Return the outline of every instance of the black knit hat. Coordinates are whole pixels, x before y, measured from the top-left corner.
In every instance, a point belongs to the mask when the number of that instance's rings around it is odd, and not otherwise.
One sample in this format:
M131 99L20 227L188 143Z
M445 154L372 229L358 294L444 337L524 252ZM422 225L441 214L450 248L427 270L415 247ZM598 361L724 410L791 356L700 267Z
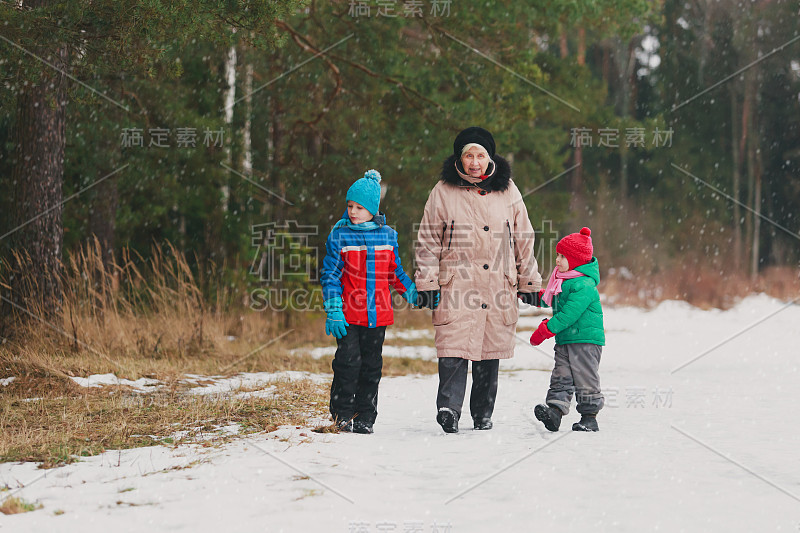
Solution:
M463 130L457 135L453 146L456 157L460 158L463 147L470 143L476 143L484 147L488 153L490 158L494 158L495 154L495 142L491 133L485 129L473 126Z

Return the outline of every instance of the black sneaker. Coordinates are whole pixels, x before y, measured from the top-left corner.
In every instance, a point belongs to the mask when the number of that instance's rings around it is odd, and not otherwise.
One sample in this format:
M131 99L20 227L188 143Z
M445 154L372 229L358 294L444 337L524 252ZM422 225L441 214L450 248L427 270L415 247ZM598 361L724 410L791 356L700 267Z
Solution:
M352 426L352 432L360 434L373 434L373 425L370 423L358 420L354 420Z
M596 415L589 415L585 414L581 416L580 421L573 424L571 429L574 431L597 432L599 429L596 418Z
M557 432L560 426L562 415L561 410L548 404L540 404L535 406L534 411L535 417L542 422L549 431L553 432Z
M493 424L491 418L476 418L478 419L473 419L474 423L473 430L492 430Z
M455 411L449 408L441 408L438 413L436 419L442 428L447 433L458 433L458 420Z

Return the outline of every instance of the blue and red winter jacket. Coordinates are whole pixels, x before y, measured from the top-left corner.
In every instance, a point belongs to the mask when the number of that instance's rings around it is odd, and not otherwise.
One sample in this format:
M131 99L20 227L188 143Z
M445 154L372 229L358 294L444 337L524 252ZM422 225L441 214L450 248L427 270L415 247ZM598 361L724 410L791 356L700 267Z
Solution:
M389 285L393 286L400 294L404 294L414 284L402 268L398 248L397 232L386 224L384 215L378 215L372 220L378 223L378 228L366 231L355 230L346 226L334 227L326 242L327 254L323 261L321 280L324 301L337 297L342 297L344 315L348 324L372 327L384 326L393 324L393 309ZM345 212L342 220L347 220L349 215Z

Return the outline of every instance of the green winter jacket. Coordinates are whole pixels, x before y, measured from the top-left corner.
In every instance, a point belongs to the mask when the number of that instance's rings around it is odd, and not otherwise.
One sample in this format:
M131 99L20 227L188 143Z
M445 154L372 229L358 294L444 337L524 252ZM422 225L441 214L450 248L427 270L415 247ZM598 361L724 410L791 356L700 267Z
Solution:
M605 341L602 309L597 288L599 281L599 264L597 258L593 257L591 262L580 266L574 269L585 275L562 281L562 292L554 296L553 303L553 316L548 322L548 328L551 332L556 334L555 340L557 344L589 343L604 346ZM541 307L548 307L543 301Z

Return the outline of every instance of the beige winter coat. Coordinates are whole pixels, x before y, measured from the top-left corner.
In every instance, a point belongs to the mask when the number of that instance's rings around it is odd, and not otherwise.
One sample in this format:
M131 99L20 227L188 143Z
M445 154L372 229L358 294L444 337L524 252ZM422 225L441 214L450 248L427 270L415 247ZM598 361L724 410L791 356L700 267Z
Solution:
M513 358L516 326L519 314L517 292L532 292L541 290L541 279L534 253L534 233L522 196L510 177L510 169L505 161L497 157L497 174L483 186L490 190L481 195L481 189L464 181L455 171L448 172L446 163L442 178L432 190L425 207L416 245L416 262L415 283L418 291L441 289L441 303L432 313L438 357L458 357L474 360Z

